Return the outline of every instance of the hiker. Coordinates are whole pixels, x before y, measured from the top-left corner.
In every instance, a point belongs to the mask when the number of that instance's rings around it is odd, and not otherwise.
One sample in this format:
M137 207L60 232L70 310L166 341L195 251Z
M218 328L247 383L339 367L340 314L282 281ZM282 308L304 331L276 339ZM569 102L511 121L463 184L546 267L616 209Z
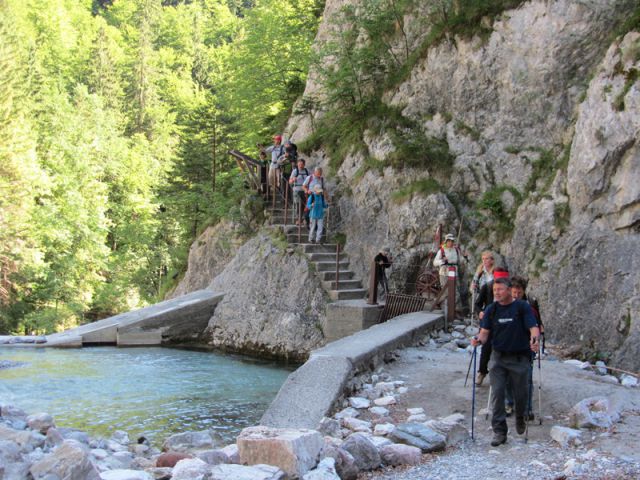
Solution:
M383 247L379 252L374 258L374 261L376 265L376 273L378 281L378 284L380 284L385 295L388 294L389 289L388 286L388 281L386 275L386 269L392 265L393 261L391 256L389 247Z
M309 218L308 211L305 212L306 196L303 186L306 179L310 175L305 165L306 163L304 159L299 158L297 162L297 166L293 169L288 182L293 186L293 196L294 208L298 217L296 222L296 226L302 223L304 217L305 224L309 227Z
M472 290L477 292L483 285L493 280L493 273L495 262L495 258L493 252L488 250L481 253L481 262L477 269L472 281L471 288Z
M457 245L454 244L455 240L455 236L450 233L445 236L445 241L441 246L436 255L433 262L433 266L440 267L439 272L441 287L443 288L446 286L447 282L449 267L455 267L456 276L459 280L460 275L459 268L466 262L467 256L466 252L462 253L461 252Z
M325 200L323 190L319 184L315 185L313 190L307 201L307 207L309 210L310 226L308 239L309 243L313 243L314 232L315 230L316 243L321 243L323 231L323 223L324 211L328 206Z
M298 156L298 152L297 145L294 143L289 139L285 141L284 146L285 152L289 154L289 157L291 157L294 163L297 161Z
M528 400L528 375L532 351L537 352L539 348L539 330L531 308L526 302L514 299L511 294L511 282L504 278L494 278L493 287L493 294L495 301L486 308L481 322L479 334L471 339L471 344L475 346L492 342L493 350L490 372L490 379L492 391L492 427L494 435L490 445L497 446L506 442L508 430L505 407L505 386L508 377L512 385L515 403L516 430L519 435L526 431L525 412Z
M475 306L475 310L479 312L478 318L482 321L486 307L494 301L493 294L493 281L498 278L509 279L509 272L503 268L498 267L493 270L493 276L492 280L482 286L476 299ZM476 377L476 385L481 386L489 371L488 366L490 361L492 350L492 345L490 341L482 346L477 379Z
M522 300L529 304L531 308L541 335L544 336L544 327L542 323L539 311L539 306L537 300L533 298L529 299L526 294L526 290L528 282L525 278L518 276L514 276L511 281L511 294L514 299L518 300ZM529 370L528 390L530 393L527 406L527 411L526 416L528 420L534 420L532 404L533 380L533 361L535 356L532 354ZM513 411L514 403L512 389L509 381L505 391L506 405L505 407L507 416L510 416Z
M278 159L284 154L284 147L282 144L282 135L275 135L273 138L274 143L272 146L265 148L261 145L257 145L267 154L271 154L271 163L270 161L268 176L269 184L272 188L280 186Z
M309 194L314 190L316 186L320 186L322 190L326 200L327 195L324 183L323 170L321 167L315 167L313 174L306 179L303 186L306 193Z
M293 169L296 165L296 162L290 151L286 151L283 155L279 157L278 162L278 167L280 170L281 177L287 182Z

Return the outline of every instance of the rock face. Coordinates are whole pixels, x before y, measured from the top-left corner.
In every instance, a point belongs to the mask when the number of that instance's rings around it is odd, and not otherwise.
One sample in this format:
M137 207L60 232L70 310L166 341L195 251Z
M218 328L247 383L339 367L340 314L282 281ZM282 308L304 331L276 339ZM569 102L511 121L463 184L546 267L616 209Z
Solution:
M309 264L305 256L288 249L285 242L273 235L261 233L242 246L235 257L213 281L210 288L226 292L224 300L218 305L207 329L207 333L213 346L239 352L304 361L311 350L319 346L323 341L320 323L327 301L319 280L309 268Z
M456 231L464 214L463 242L478 262L480 251L490 247L505 256L511 271L530 277L530 292L540 299L549 338L578 345L588 352L606 353L613 363L636 371L640 366L640 323L633 320L639 316L640 252L640 151L637 140L640 123L638 32L613 40L611 34L638 4L630 0L576 2L569 0L531 1L503 13L491 25L493 32L485 39L453 36L433 45L417 62L403 82L386 92L381 99L421 126L425 135L447 142L452 159L450 173L431 168L425 154L422 168L395 169L385 165L385 158L396 149L387 134L368 131L364 137L368 152L353 151L329 180L337 184L333 192L347 240L345 250L357 275L366 275L372 258L382 245L390 245L396 259L389 275L392 289L411 291L417 272L425 262L436 224L443 223L448 231ZM428 32L429 24L418 10L405 17L410 48L416 48ZM395 200L394 193L415 181L429 178L439 181L443 191L427 194L414 193ZM336 27L330 24L331 13L358 0L328 0L317 40L320 45ZM312 130L306 118L293 117L288 127L299 144ZM312 72L305 93L306 97L323 96L321 78ZM483 208L479 201L487 194L494 194L502 215ZM307 155L327 167L329 159L321 149ZM366 168L369 157L383 162L380 170ZM508 218L507 228L497 220Z

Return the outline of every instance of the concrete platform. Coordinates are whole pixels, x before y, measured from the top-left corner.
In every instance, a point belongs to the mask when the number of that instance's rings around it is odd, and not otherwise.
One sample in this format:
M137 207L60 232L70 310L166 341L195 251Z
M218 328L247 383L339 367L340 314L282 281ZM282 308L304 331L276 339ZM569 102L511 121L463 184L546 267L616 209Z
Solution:
M350 299L337 301L327 305L326 314L322 324L323 333L327 342L332 342L378 324L383 307L379 305L368 305L365 300L366 290L362 289L357 299Z
M224 297L223 293L206 290L200 290L177 298L161 302L148 307L121 314L77 327L61 333L48 335L46 342L33 346L40 347L54 346L59 347L79 347L85 344L111 344L132 346L137 345L157 345L192 340L205 330L216 306Z
M344 398L353 392L347 391L351 378L363 372L375 369L383 360L386 354L396 349L414 344L430 331L444 326L444 317L440 314L420 312L404 315L331 343L320 349L313 351L309 360L287 378L274 400L261 419L260 425L283 428L316 428L323 417L331 414Z

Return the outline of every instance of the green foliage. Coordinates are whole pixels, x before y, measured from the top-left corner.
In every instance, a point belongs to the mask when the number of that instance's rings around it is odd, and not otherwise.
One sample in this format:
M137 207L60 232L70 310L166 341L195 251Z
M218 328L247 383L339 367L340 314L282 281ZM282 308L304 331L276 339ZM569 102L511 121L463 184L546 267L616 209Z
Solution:
M403 187L399 190L393 192L392 197L394 201L399 203L409 199L415 194L426 196L442 191L442 186L434 179L428 178L415 181Z
M489 229L497 234L500 239L504 239L510 235L514 227L515 214L519 205L522 201L522 194L512 186L500 185L487 190L476 204L477 214L483 223L480 234L488 234ZM509 207L504 203L503 198L506 192L509 192L513 197L512 205Z
M622 37L627 33L633 31L640 32L640 4L628 15L626 15L624 19L618 27L614 31L614 35L617 37Z
M557 167L559 162L556 156L552 151L544 149L533 149L539 152L538 158L532 161L532 172L525 187L525 191L528 193L537 192L543 192L547 190L557 171ZM546 180L541 189L537 183L542 179Z
M560 231L564 231L568 225L570 220L571 212L570 206L568 202L558 203L554 204L554 224Z
M319 19L319 3L313 0L239 2L224 0L169 2L161 0L121 0L114 2L36 1L0 0L0 199L0 333L52 331L154 302L173 286L184 271L190 243L207 226L224 218L236 221L241 231L254 232L263 210L249 194L235 166L225 153L231 148L251 145L284 118L303 86L313 38Z

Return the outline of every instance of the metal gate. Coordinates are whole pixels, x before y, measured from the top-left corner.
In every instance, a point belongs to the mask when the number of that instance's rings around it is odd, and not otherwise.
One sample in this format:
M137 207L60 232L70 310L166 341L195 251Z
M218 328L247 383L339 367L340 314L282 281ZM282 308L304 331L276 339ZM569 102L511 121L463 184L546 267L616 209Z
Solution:
M388 293L386 297L385 305L382 313L381 322L387 321L389 319L403 314L423 311L429 299L419 296L396 293Z

